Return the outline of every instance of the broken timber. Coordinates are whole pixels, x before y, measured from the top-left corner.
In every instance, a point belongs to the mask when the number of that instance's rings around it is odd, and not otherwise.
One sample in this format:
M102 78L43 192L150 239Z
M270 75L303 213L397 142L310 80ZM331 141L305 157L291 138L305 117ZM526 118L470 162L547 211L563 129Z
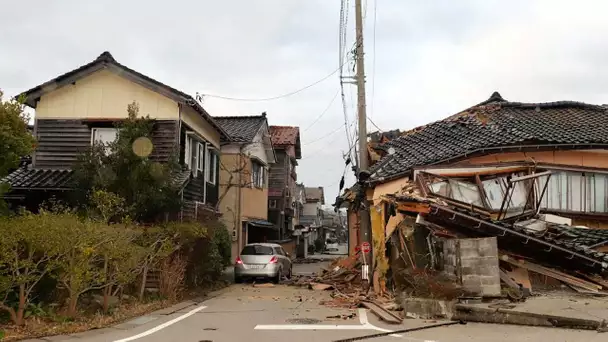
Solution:
M382 306L375 302L365 300L361 301L361 305L370 310L375 314L382 320L388 323L393 324L402 324L402 319L389 311L383 308Z
M524 268L531 271L545 275L551 277L578 288L593 292L598 292L602 287L601 285L597 285L579 278L574 277L556 270L548 268L525 261L521 260L517 260L513 259L506 255L502 255L500 260L502 260L516 266Z

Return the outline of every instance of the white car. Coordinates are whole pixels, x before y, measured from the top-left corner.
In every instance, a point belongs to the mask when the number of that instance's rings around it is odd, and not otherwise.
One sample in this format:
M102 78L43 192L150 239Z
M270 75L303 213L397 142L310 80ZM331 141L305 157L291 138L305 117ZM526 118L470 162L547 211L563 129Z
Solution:
M326 251L333 252L338 251L338 243L337 239L332 238L328 238L326 241Z

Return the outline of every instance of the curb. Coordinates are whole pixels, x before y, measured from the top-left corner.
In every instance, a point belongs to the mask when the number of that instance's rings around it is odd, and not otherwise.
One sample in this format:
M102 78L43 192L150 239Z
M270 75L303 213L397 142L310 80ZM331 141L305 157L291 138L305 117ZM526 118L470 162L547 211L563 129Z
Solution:
M552 315L542 314L499 308L495 309L464 304L455 304L455 314L451 320L461 320L471 322L507 324L532 326L551 327L574 329L595 330L600 332L604 332L608 331L608 326L606 320L594 320Z

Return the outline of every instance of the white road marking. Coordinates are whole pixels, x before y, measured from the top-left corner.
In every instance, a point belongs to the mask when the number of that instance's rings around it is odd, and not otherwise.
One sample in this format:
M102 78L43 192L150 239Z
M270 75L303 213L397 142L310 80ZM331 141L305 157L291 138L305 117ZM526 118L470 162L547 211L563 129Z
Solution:
M206 308L206 306L201 306L196 308L195 308L188 312L171 320L166 322L146 331L136 335L126 338L118 340L112 342L126 342L131 341L150 335L159 331L180 321Z
M325 325L321 324L317 325L305 324L280 324L276 325L257 325L253 330L374 330L368 326L360 325Z
M377 327L369 323L366 309L358 309L360 325L326 325L320 324L316 325L304 324L289 324L267 325L256 325L253 330L373 330L383 332L391 332L391 330ZM438 342L433 340L426 340L409 337L404 337L411 341L426 342ZM405 336L397 334L393 334L389 336L401 338Z

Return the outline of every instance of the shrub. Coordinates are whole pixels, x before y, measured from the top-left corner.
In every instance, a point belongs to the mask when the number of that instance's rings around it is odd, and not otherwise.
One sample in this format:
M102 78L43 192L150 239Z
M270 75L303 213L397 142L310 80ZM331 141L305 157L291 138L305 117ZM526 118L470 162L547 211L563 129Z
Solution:
M57 270L60 266L67 253L65 246L65 234L73 225L78 224L78 219L74 216L69 214L55 215L42 211L40 215L25 214L0 221L0 294L3 299L0 303L0 307L9 313L12 321L18 325L23 324L25 310L30 303L33 290L40 280ZM6 301L13 291L17 291L18 302L16 308L7 304Z

